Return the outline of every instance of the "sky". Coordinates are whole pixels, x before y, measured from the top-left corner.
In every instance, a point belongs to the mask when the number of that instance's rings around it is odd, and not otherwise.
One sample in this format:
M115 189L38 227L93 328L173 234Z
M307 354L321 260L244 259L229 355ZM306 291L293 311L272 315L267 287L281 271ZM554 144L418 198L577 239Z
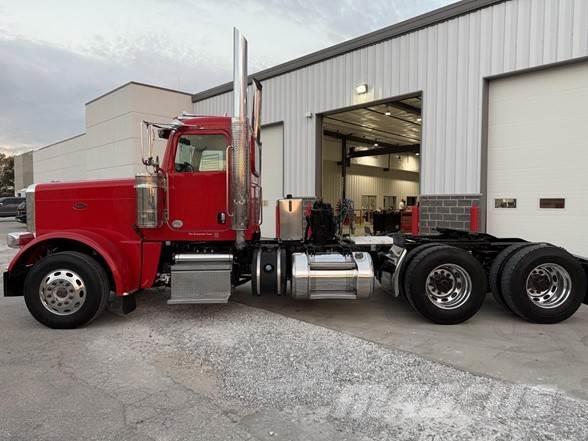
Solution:
M238 27L249 41L249 74L390 25L451 3L456 0L98 0L0 0L0 152L14 154L37 148L84 132L84 103L128 81L136 81L193 93L232 80L232 26Z

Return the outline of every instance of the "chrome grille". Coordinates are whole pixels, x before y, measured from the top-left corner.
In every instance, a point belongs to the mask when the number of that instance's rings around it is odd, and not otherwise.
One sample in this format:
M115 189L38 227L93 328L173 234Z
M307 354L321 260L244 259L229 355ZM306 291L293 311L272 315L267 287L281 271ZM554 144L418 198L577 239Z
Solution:
M28 231L34 233L36 228L35 221L35 190L36 184L33 184L26 188L26 222Z

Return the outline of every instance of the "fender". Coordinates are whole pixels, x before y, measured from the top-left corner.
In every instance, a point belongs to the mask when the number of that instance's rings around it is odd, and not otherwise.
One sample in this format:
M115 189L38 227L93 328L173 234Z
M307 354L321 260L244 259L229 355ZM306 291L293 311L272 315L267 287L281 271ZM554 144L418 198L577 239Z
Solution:
M78 230L69 230L44 234L37 237L22 248L11 261L8 267L9 274L21 264L26 264L26 259L35 248L52 241L59 240L66 240L76 242L91 248L104 259L112 275L114 286L114 290L117 295L126 295L139 289L139 277L141 265L141 241L130 241L126 240L114 242L105 236L92 231Z

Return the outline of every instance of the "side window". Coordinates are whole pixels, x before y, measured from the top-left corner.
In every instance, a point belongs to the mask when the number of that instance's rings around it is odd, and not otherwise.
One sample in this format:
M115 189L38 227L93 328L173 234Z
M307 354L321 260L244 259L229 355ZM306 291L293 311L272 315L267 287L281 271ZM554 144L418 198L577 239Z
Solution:
M175 170L178 172L193 172L216 171L221 171L225 170L227 141L224 135L216 134L208 135L184 135L179 139L175 157Z

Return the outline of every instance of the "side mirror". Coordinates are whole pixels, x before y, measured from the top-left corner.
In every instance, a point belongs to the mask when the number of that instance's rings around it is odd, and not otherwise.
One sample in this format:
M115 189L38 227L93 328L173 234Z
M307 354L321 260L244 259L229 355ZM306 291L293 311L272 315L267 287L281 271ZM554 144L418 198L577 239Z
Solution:
M169 137L171 133L171 129L169 128L163 128L158 130L158 134L159 138L164 139L169 139Z

